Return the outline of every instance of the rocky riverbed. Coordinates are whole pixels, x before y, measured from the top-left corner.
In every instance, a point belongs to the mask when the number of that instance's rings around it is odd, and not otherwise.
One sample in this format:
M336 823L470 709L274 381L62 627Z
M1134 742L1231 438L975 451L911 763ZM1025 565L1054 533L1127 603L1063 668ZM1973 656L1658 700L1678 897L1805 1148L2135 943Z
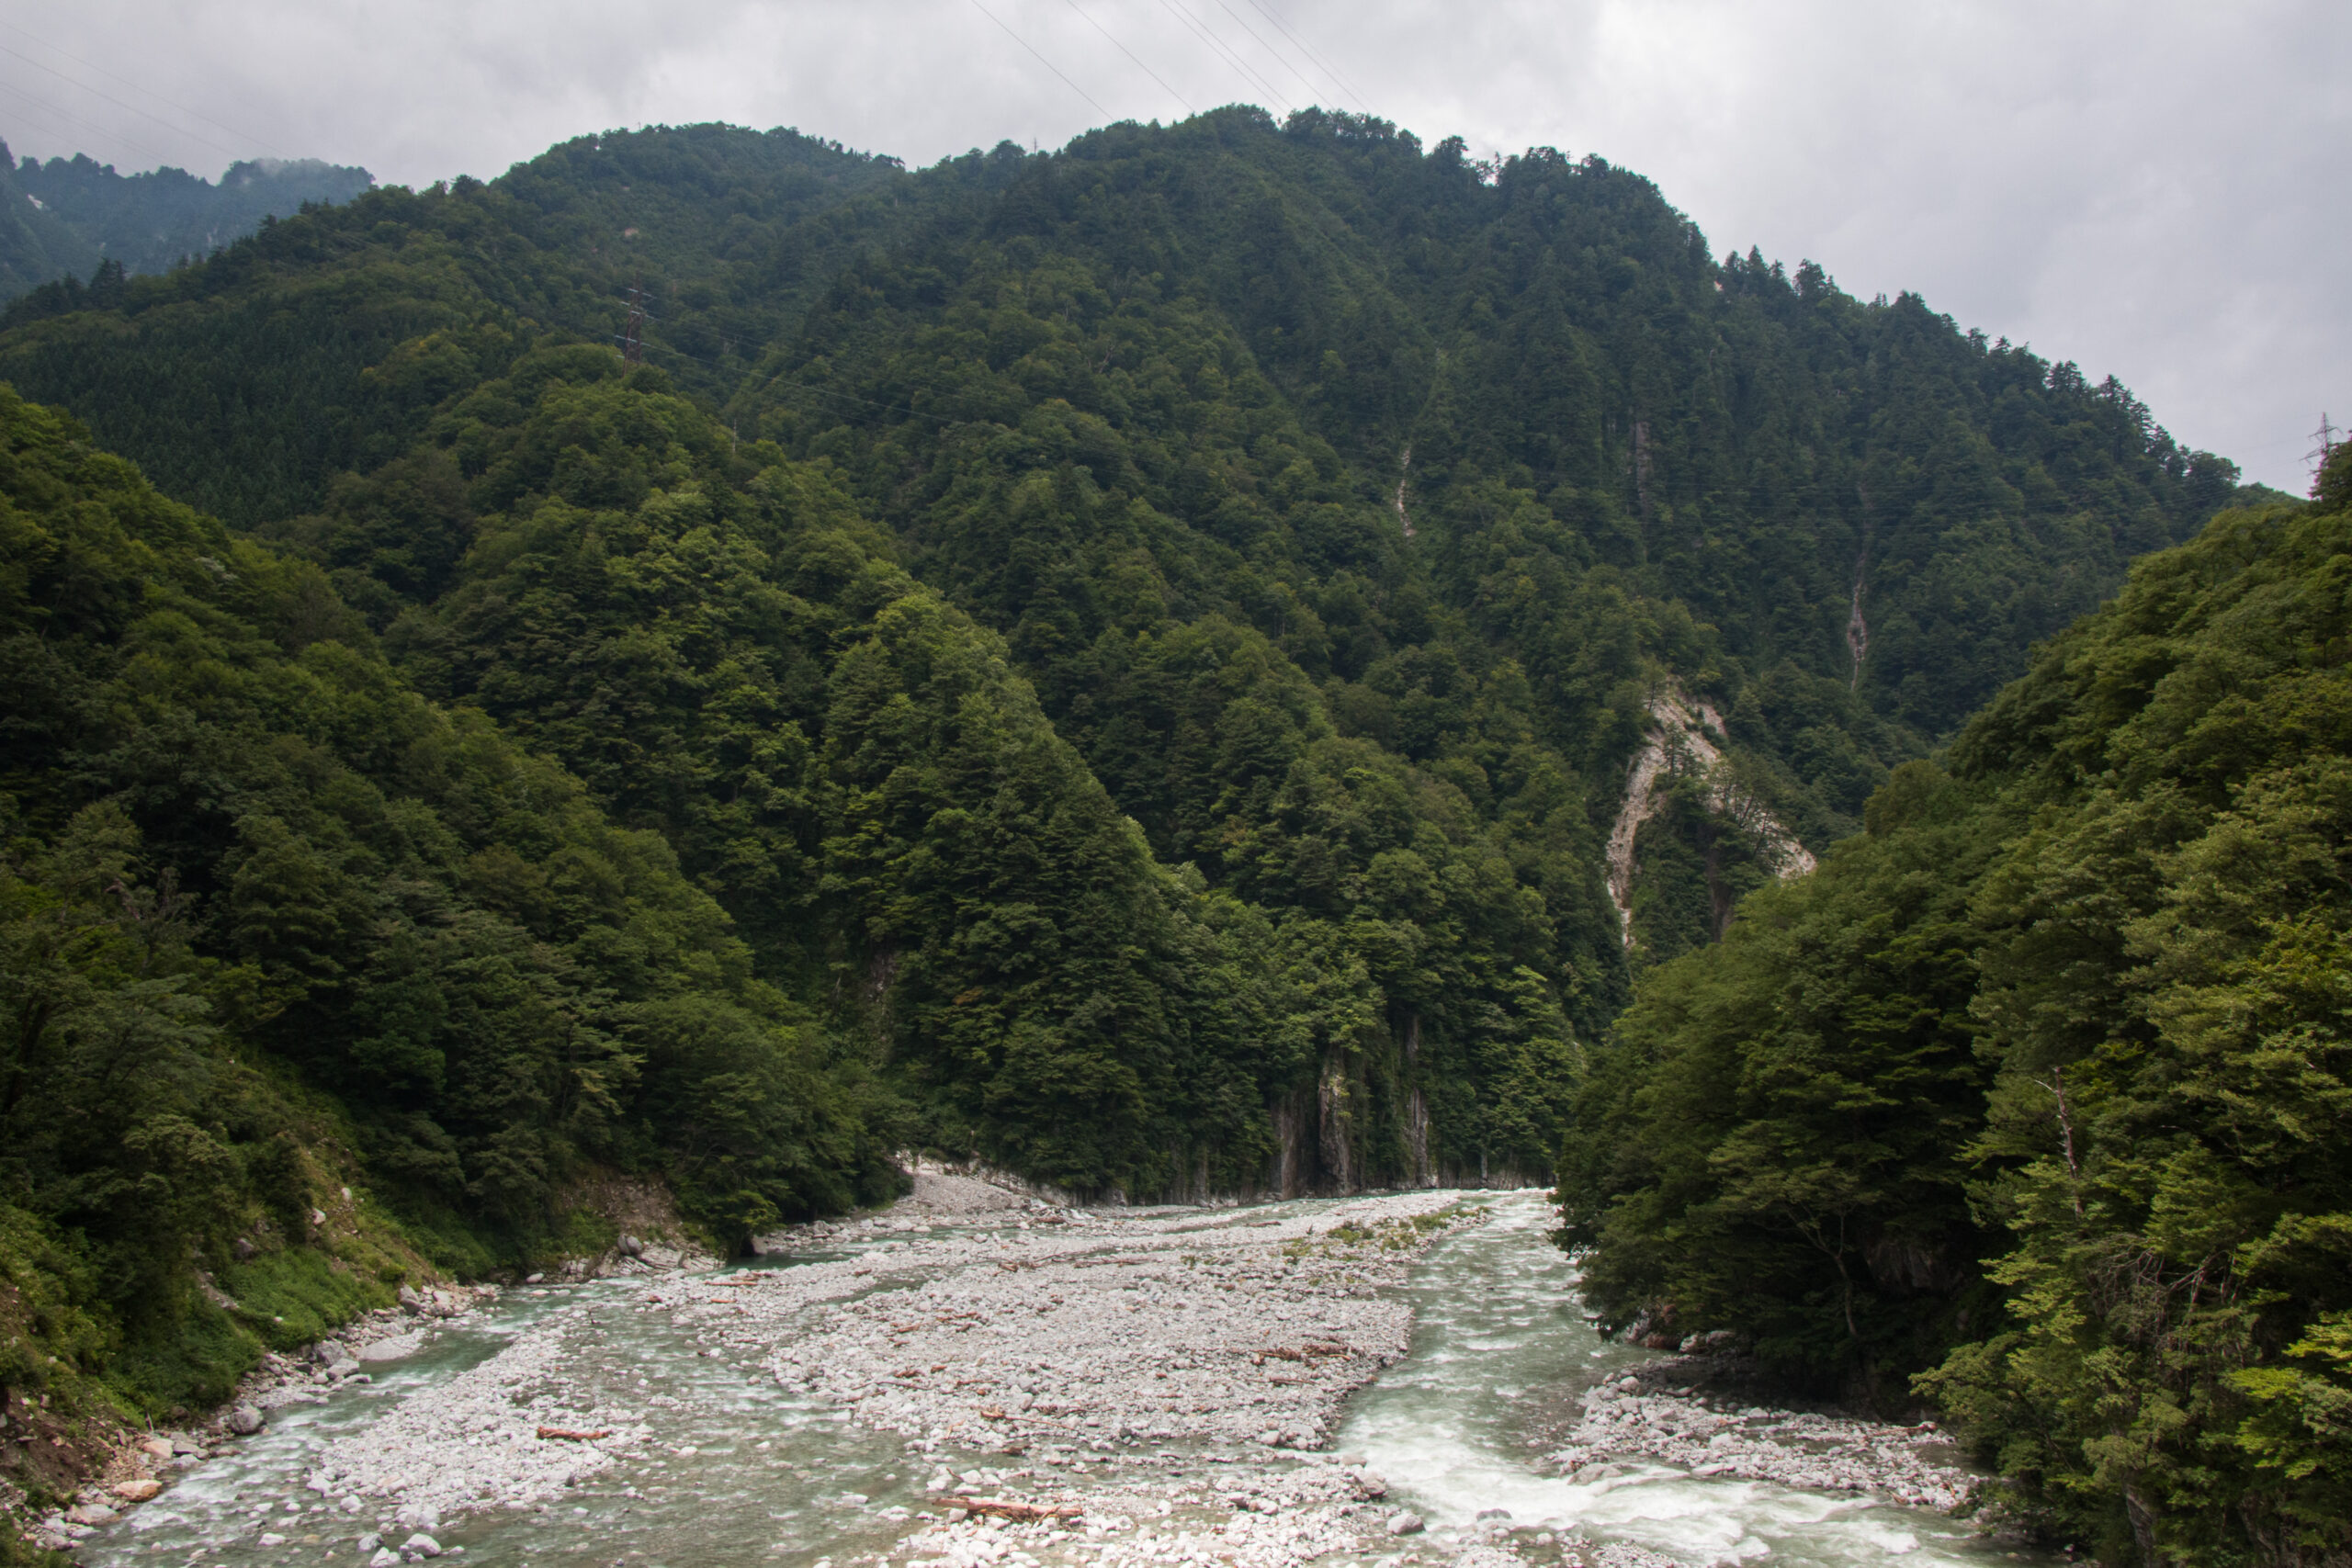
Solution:
M1907 1505L1948 1513L1972 1501L1979 1481L1962 1467L1957 1450L1933 1422L1904 1426L1745 1404L1705 1392L1715 1367L1679 1358L1598 1385L1583 1398L1584 1418L1553 1461L1565 1475L1639 1455L1687 1469L1693 1476L1761 1480L1806 1490L1876 1494Z
M634 1395L576 1388L565 1370L652 1316L684 1337L696 1359L720 1362L848 1411L861 1424L903 1436L931 1467L922 1509L899 1505L909 1552L938 1562L996 1561L1018 1543L1113 1562L1165 1552L1188 1533L1246 1563L1290 1562L1394 1540L1383 1481L1319 1454L1345 1395L1404 1353L1410 1315L1392 1292L1430 1236L1480 1216L1452 1193L1389 1196L1268 1216L1235 1209L1109 1215L983 1201L951 1180L925 1183L915 1202L855 1232L870 1245L850 1256L685 1277L559 1312L501 1352L329 1446L307 1483L386 1543L474 1511L540 1508L651 1454L650 1416L674 1396L650 1381Z
M1523 1509L1438 1506L1425 1478L1334 1446L1349 1395L1405 1357L1415 1328L1408 1277L1432 1242L1487 1225L1493 1195L1420 1192L1261 1208L1089 1212L952 1174L931 1173L889 1213L763 1238L774 1258L731 1270L650 1272L511 1292L484 1320L506 1337L492 1353L392 1391L359 1380L471 1325L410 1313L362 1326L246 1400L265 1419L315 1422L271 1491L254 1478L176 1516L209 1562L410 1561L467 1550L475 1561L776 1562L784 1568L961 1568L1227 1562L1250 1568L1310 1562L1662 1568L1679 1559L1633 1539L1585 1534ZM1710 1404L1666 1363L1650 1359L1579 1376L1595 1383L1546 1473L1589 1482L1613 1465L1864 1491L1933 1506L1962 1496L1966 1482L1914 1432ZM138 1545L136 1522L93 1521L99 1562L180 1548L186 1535ZM318 1399L379 1402L336 1423ZM1534 1198L1500 1199L1521 1229ZM480 1312L452 1298L423 1311ZM233 1441L208 1432L198 1451Z
M264 1430L271 1413L300 1405L323 1404L337 1389L359 1387L372 1382L368 1365L411 1356L442 1325L458 1322L500 1295L495 1286L458 1287L420 1292L403 1287L399 1306L360 1315L300 1357L270 1352L241 1381L236 1393L205 1422L178 1429L160 1428L120 1444L103 1465L97 1480L83 1489L71 1505L33 1520L28 1538L43 1550L65 1551L136 1505L150 1502L209 1461L232 1454L240 1440Z

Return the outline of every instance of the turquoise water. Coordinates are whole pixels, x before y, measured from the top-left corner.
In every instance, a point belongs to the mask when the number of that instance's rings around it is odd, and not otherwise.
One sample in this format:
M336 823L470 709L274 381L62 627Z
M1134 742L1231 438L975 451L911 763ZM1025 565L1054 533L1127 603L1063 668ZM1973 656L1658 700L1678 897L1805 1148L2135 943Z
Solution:
M1544 1473L1540 1463L1557 1442L1543 1439L1574 1426L1579 1396L1595 1383L1657 1356L1603 1341L1584 1319L1573 1292L1574 1266L1544 1235L1557 1220L1539 1193L1496 1198L1490 1222L1442 1237L1406 1289L1418 1314L1410 1354L1352 1401L1337 1446L1361 1454L1391 1483L1392 1495L1425 1515L1433 1528L1465 1529L1483 1509L1507 1509L1512 1527L1629 1542L1697 1564L1762 1560L1778 1564L1849 1568L1899 1559L1918 1568L1979 1568L2010 1560L1960 1524L1924 1510L1723 1477L1699 1478L1654 1461L1590 1466L1571 1479Z
M524 1328L560 1316L571 1329L565 1380L584 1392L642 1410L652 1438L638 1455L593 1476L544 1511L497 1510L452 1521L434 1533L443 1547L466 1547L456 1564L620 1563L629 1568L718 1563L796 1564L888 1549L908 1527L878 1513L893 1505L915 1506L929 1468L898 1438L856 1427L842 1412L786 1393L761 1370L696 1354L699 1342L662 1311L638 1311L645 1285L612 1280L504 1300L445 1330L418 1356L375 1371L376 1385L274 1413L269 1427L233 1454L198 1467L162 1497L91 1537L83 1552L92 1565L154 1562L244 1564L361 1561L355 1540L391 1512L375 1499L351 1517L302 1485L329 1443L361 1427L392 1403L487 1359ZM264 1529L288 1537L277 1547L257 1544ZM385 1529L394 1545L411 1532Z
M779 1385L752 1361L696 1354L709 1342L644 1303L666 1286L609 1280L504 1300L439 1333L417 1357L375 1368L375 1385L276 1413L267 1430L90 1538L82 1554L94 1566L360 1562L356 1538L389 1517L389 1505L349 1516L302 1486L324 1449L410 1395L480 1364L529 1326L559 1324L567 1331L564 1381L594 1399L644 1412L651 1440L541 1511L497 1511L453 1521L435 1534L460 1564L609 1564L618 1568L685 1568L718 1563L808 1568L888 1556L915 1523L888 1511L920 1508L934 1460ZM1543 1237L1552 1217L1538 1193L1493 1196L1491 1221L1441 1238L1406 1287L1419 1315L1410 1354L1353 1399L1334 1447L1363 1455L1437 1531L1467 1529L1482 1509L1508 1509L1513 1528L1633 1543L1701 1565L1750 1560L1828 1568L1901 1562L1922 1568L1984 1568L2005 1558L1956 1524L1920 1510L1637 1464L1591 1467L1572 1480L1543 1473L1542 1461L1589 1384L1652 1357L1600 1341L1577 1311L1570 1263ZM786 1267L921 1237L903 1232L765 1267ZM1231 1215L1237 1223L1295 1207L1284 1205ZM265 1529L288 1538L277 1547L257 1544Z

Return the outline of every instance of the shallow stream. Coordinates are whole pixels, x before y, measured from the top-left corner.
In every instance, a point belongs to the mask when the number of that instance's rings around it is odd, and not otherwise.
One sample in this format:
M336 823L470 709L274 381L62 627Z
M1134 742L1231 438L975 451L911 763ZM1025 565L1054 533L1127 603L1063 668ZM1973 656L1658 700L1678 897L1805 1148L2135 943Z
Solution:
M402 1400L479 1365L515 1337L560 1315L575 1329L565 1380L587 1393L642 1409L652 1439L548 1508L456 1518L436 1533L458 1564L613 1564L619 1568L743 1564L821 1568L896 1558L936 1460L780 1385L762 1368L697 1352L697 1341L645 1302L661 1285L606 1281L534 1294L517 1293L436 1334L419 1356L374 1368L374 1384L276 1412L267 1431L190 1472L160 1498L89 1538L80 1554L90 1565L362 1562L355 1540L390 1517L373 1501L354 1516L303 1487L322 1450ZM1985 1568L2003 1555L1939 1516L1846 1496L1688 1473L1645 1461L1592 1467L1572 1480L1546 1473L1542 1461L1589 1386L1651 1356L1601 1342L1577 1312L1570 1265L1543 1236L1551 1216L1539 1195L1498 1196L1490 1222L1440 1239L1407 1287L1418 1315L1410 1355L1354 1397L1334 1448L1363 1457L1390 1481L1393 1503L1424 1513L1437 1539L1398 1542L1429 1561L1468 1534L1483 1510L1508 1510L1513 1529L1636 1545L1698 1565L1751 1560L1806 1568L1850 1568L1898 1559L1920 1568Z
M1407 1289L1417 1314L1411 1354L1353 1400L1337 1446L1361 1454L1435 1526L1468 1529L1483 1510L1506 1509L1513 1525L1638 1545L1699 1565L1755 1559L1779 1564L1845 1568L1901 1559L1908 1568L1979 1568L2009 1560L1960 1523L1923 1510L1763 1483L1694 1477L1677 1468L1639 1461L1590 1467L1571 1480L1538 1469L1556 1433L1575 1425L1579 1397L1604 1376L1615 1378L1657 1354L1604 1342L1583 1318L1572 1292L1573 1266L1544 1235L1557 1218L1536 1194L1498 1199L1488 1224L1440 1239Z

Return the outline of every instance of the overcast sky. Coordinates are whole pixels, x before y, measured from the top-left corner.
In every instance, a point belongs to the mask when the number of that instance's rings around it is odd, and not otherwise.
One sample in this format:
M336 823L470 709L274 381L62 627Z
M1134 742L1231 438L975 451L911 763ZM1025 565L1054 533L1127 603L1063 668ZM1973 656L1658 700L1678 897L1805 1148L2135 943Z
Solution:
M1480 153L1546 144L1638 169L1702 226L1715 247L1817 260L1853 294L1914 290L1960 321L2125 380L2183 441L2233 457L2254 477L2301 492L2321 412L2352 423L2352 13L2343 0L1787 4L1744 0L1492 0L1439 5L1381 0L671 0L662 5L499 0L17 0L0 21L0 133L18 155L88 152L126 171L169 162L214 177L235 156L320 156L413 185L464 173L487 177L572 134L654 122L783 124L918 164L1005 139L1050 147L1110 118L1167 119L1230 101L1366 108L1434 141L1459 133Z

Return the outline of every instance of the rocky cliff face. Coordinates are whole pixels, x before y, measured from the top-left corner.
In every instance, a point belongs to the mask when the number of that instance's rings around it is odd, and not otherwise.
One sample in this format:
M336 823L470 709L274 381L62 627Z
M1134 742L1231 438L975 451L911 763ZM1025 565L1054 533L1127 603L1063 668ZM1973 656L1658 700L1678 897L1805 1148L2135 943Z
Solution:
M1652 725L1645 742L1629 765L1625 790L1607 843L1607 882L1620 918L1623 942L1629 952L1640 946L1634 894L1640 862L1636 848L1644 828L1660 816L1677 783L1694 785L1707 813L1741 832L1757 846L1758 857L1776 878L1805 874L1815 868L1815 859L1761 801L1738 783L1725 755L1724 722L1713 707L1669 685L1652 697L1648 709Z

